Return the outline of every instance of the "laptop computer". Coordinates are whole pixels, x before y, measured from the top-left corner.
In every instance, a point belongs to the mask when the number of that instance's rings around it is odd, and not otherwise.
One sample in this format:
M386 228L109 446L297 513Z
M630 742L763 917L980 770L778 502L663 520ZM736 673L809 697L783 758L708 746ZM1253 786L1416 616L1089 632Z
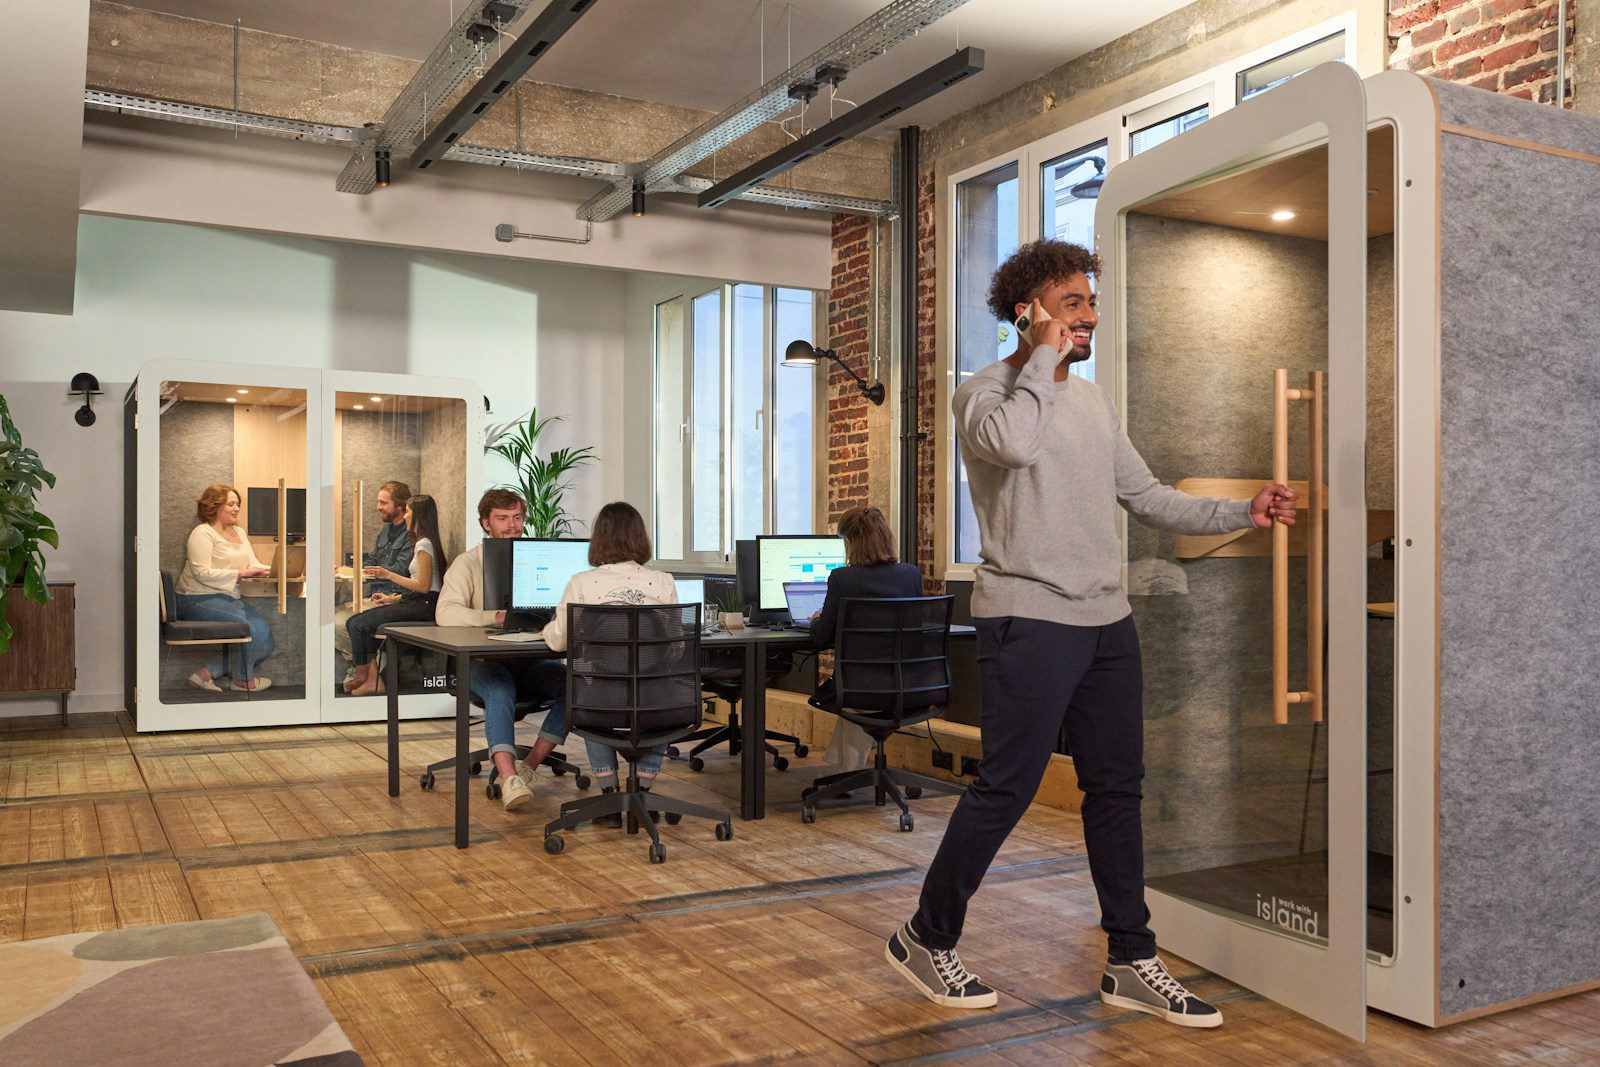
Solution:
M809 627L810 620L822 607L826 598L827 582L788 581L783 583L783 587L785 598L792 623L795 627L804 629Z

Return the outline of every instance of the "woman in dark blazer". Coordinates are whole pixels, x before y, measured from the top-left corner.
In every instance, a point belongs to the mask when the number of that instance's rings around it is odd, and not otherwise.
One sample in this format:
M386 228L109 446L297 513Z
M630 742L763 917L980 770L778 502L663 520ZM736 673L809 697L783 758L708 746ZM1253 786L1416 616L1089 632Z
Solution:
M845 513L837 523L838 534L844 539L847 565L830 572L824 604L809 624L814 649L823 650L833 648L842 599L918 597L923 595L922 574L915 565L899 562L895 551L894 536L883 513L876 507L857 507ZM827 761L846 770L865 768L872 749L871 740L860 727L839 718L826 754ZM813 699L817 704L830 705L835 694L831 677L819 686Z

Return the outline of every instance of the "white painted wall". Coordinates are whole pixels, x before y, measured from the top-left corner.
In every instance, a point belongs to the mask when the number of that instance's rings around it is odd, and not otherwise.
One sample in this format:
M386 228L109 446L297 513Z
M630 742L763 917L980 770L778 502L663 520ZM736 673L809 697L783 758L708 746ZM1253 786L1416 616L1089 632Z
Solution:
M582 245L527 240L501 244L492 236L497 223L513 223L519 231L581 237L575 208L604 186L597 181L459 163L443 164L423 175L395 166L395 184L366 196L339 193L333 184L349 153L344 149L91 112L84 129L81 204L85 213L163 220L403 247L674 274L707 275L760 283L820 289L828 287L831 267L830 214L822 212L734 203L712 211L700 211L687 196L653 196L642 219L627 213L595 227L592 242Z
M159 357L381 371L470 378L481 386L493 405L492 422L515 417L537 401L541 411L571 416L551 433L548 445L592 444L603 461L580 479L572 501L577 514L592 514L602 502L624 496L625 413L616 391L623 385L627 279L623 272L535 262L424 252L120 219L84 217L79 234L76 310L72 317L0 311L0 387L24 436L59 479L40 504L62 531L62 548L49 554L48 577L78 582L79 678L72 706L79 711L116 710L122 705L122 397L144 362ZM77 427L65 385L80 369L97 374L106 395L97 399L98 422L88 429ZM0 702L0 716L51 711L53 700ZM486 464L485 479L499 482L503 472Z

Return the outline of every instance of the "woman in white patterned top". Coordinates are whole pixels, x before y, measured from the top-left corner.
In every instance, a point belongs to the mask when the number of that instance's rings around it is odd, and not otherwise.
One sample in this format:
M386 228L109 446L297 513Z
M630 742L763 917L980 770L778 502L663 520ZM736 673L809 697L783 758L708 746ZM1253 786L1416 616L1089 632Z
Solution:
M604 506L593 522L588 559L593 569L572 576L557 606L553 621L545 627L542 636L552 650L564 651L568 648L567 611L568 604L677 604L676 584L671 574L646 567L654 553L642 516L632 505L619 501ZM586 750L594 779L609 793L617 788L617 752L608 746L586 741ZM636 766L641 789L648 791L659 771L668 747L660 744L641 757ZM620 815L598 820L620 826ZM551 729L547 718L543 731Z

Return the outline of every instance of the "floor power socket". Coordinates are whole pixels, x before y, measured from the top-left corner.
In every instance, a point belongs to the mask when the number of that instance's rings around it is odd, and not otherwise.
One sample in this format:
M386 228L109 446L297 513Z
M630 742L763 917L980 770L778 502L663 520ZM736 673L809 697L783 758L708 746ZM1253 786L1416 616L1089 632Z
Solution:
M936 750L931 753L931 763L934 768L949 771L953 770L953 758L950 752L940 750Z

